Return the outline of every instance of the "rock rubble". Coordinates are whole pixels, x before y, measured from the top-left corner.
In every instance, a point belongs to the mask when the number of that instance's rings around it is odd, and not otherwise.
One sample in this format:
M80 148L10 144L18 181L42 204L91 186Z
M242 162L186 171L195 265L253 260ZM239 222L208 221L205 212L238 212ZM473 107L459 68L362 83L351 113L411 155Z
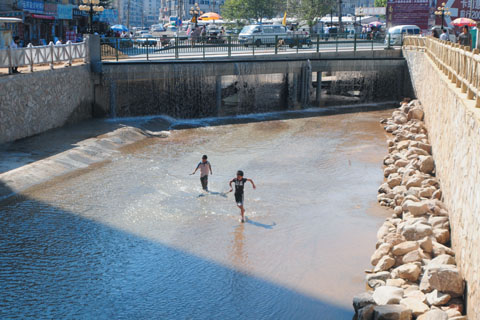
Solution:
M435 165L431 146L428 140L428 131L423 122L424 114L423 108L417 99L408 103L404 101L399 108L393 112L392 117L381 121L386 131L394 136L388 140L388 154L384 159L384 170L385 182L379 187L377 199L380 204L393 209L392 217L387 219L378 231L376 249L371 258L372 270L367 271L366 282L370 290L354 297L354 308L358 320L405 319L466 319L463 313L463 296L465 284L455 263L455 255L450 246L450 229L448 212L442 201L440 182L435 176Z

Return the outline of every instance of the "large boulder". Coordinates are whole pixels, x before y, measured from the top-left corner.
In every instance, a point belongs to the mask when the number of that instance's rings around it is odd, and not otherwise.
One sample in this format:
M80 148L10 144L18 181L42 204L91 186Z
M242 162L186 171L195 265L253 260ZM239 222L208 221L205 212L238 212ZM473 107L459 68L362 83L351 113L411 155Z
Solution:
M409 263L400 266L394 269L391 274L393 278L399 278L407 280L414 282L418 279L421 272L421 269L418 263Z
M388 270L395 265L395 259L387 255L385 255L380 259L374 269L374 272L386 271Z
M422 239L418 240L418 242L421 248L424 252L431 253L433 250L433 245L431 237L425 237Z
M410 251L410 252L404 255L402 259L402 263L406 264L416 262L423 261L421 260L425 258L425 255L421 252L422 251L418 249L416 250Z
M371 258L371 264L374 266L376 266L381 258L389 253L391 248L392 248L392 245L388 243L382 243L374 253Z
M413 108L411 109L410 109L407 115L407 120L409 121L413 119L419 120L422 121L424 116L424 111L418 108Z
M373 294L373 298L376 304L379 305L394 304L398 304L403 297L403 294L404 290L400 288L391 286L382 286L377 288L376 288Z
M434 170L435 164L434 166L434 161L432 156L428 155L429 156L419 156L419 163L418 161L419 166L419 170L424 173L430 173Z
M420 289L424 292L430 292L434 290L437 290L448 294L452 297L458 297L463 295L464 291L464 282L460 274L458 269L454 266L450 265L440 265L426 268L423 276L420 283Z
M374 313L373 320L412 320L412 311L404 306L398 305L383 305L374 307Z
M453 256L455 255L454 251L450 248L435 241L432 242L433 247L433 251L432 251L435 257L443 254L447 254Z
M394 246L407 240L400 234L398 233L389 233L391 234L387 234L383 239L384 242L387 243L392 244L390 245Z
M411 176L407 181L405 185L407 189L409 189L413 187L421 187L424 180L422 177L418 176Z
M418 317L417 320L448 320L448 314L445 312L439 309L433 309L435 310L431 310Z
M419 248L419 244L415 241L405 241L394 246L392 250L392 253L396 256L400 256L404 255L409 252L415 250Z
M427 266L427 268L429 267L445 265L456 265L455 258L450 255L446 254L442 254L438 256L431 260Z
M390 188L395 188L393 187L400 185L402 183L402 179L398 174L392 173L387 180L387 183Z
M400 305L402 305L406 307L411 310L412 310L412 314L416 317L430 310L430 309L427 305L420 301L416 299L411 297L406 297L408 298L405 298L400 301Z
M353 301L353 305L355 312L368 305L374 305L375 303L371 292L364 292L354 296Z
M357 320L372 320L373 318L374 309L375 305L368 305L358 310L357 315Z
M408 240L411 241L415 241L423 239L424 237L432 235L433 233L432 227L428 225L421 223L416 223L414 224L405 226L402 231L402 235Z
M445 229L438 228L434 229L433 230L433 234L437 242L441 244L445 244L450 241L450 234L449 230Z
M427 294L426 295L426 299L428 304L432 306L441 306L446 304L450 301L451 297L449 294L444 293L440 292L437 290L433 290L433 291Z
M425 214L429 212L429 208L428 203L427 203L423 201L417 202L410 200L406 200L408 201L405 201L402 207L404 211L408 211L409 212L414 216L420 216Z

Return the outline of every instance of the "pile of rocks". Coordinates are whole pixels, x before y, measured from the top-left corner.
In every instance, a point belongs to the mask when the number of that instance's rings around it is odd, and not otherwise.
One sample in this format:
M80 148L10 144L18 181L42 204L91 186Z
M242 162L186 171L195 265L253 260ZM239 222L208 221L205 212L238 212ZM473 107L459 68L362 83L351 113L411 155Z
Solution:
M466 319L462 314L464 305L462 297L464 292L464 282L456 266L453 249L449 248L450 236L448 212L442 201L442 193L439 182L435 177L435 166L432 154L432 148L427 139L427 131L423 122L424 112L419 101L415 100L408 103L403 103L399 109L393 112L392 118L383 120L386 131L393 134L394 138L388 141L389 153L384 160L386 182L380 186L378 200L382 205L391 207L394 212L391 218L388 218L378 231L376 250L370 259L374 269L367 271L366 280L370 290L354 297L353 305L358 319L417 319L421 320Z

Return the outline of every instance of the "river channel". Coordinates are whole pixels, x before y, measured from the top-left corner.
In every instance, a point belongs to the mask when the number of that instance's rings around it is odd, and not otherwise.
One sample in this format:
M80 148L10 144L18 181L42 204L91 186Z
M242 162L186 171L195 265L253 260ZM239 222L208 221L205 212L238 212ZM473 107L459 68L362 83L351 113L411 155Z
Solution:
M107 161L25 192L22 197L0 204L0 318L63 319L352 319L351 297L365 288L363 276L376 241L376 231L389 212L376 205L376 191L383 178L382 159L386 152L385 134L378 120L390 111L368 112L204 127L171 131L170 137L151 139L131 146ZM222 194L228 189L228 182L239 168L257 184L256 190L247 185L245 195L247 224L238 223L239 211L234 202L233 194ZM203 154L207 154L214 170L209 182L210 194L202 193L198 174L190 176Z

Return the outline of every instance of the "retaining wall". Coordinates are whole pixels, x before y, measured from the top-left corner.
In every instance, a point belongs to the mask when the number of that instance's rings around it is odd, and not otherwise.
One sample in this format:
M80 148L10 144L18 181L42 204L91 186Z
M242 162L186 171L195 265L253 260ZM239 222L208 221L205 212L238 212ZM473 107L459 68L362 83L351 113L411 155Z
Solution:
M452 238L452 244L456 254L457 262L466 281L467 314L470 320L480 319L480 166L480 108L475 108L474 101L470 100L437 68L424 52L412 50L404 50L404 55L407 60L416 96L421 101L425 111L425 122L429 132L429 138L432 144L437 174L441 183L445 203L449 209Z
M6 76L0 78L0 144L40 133L50 129L91 117L94 98L93 83L88 65L82 65L52 70Z

